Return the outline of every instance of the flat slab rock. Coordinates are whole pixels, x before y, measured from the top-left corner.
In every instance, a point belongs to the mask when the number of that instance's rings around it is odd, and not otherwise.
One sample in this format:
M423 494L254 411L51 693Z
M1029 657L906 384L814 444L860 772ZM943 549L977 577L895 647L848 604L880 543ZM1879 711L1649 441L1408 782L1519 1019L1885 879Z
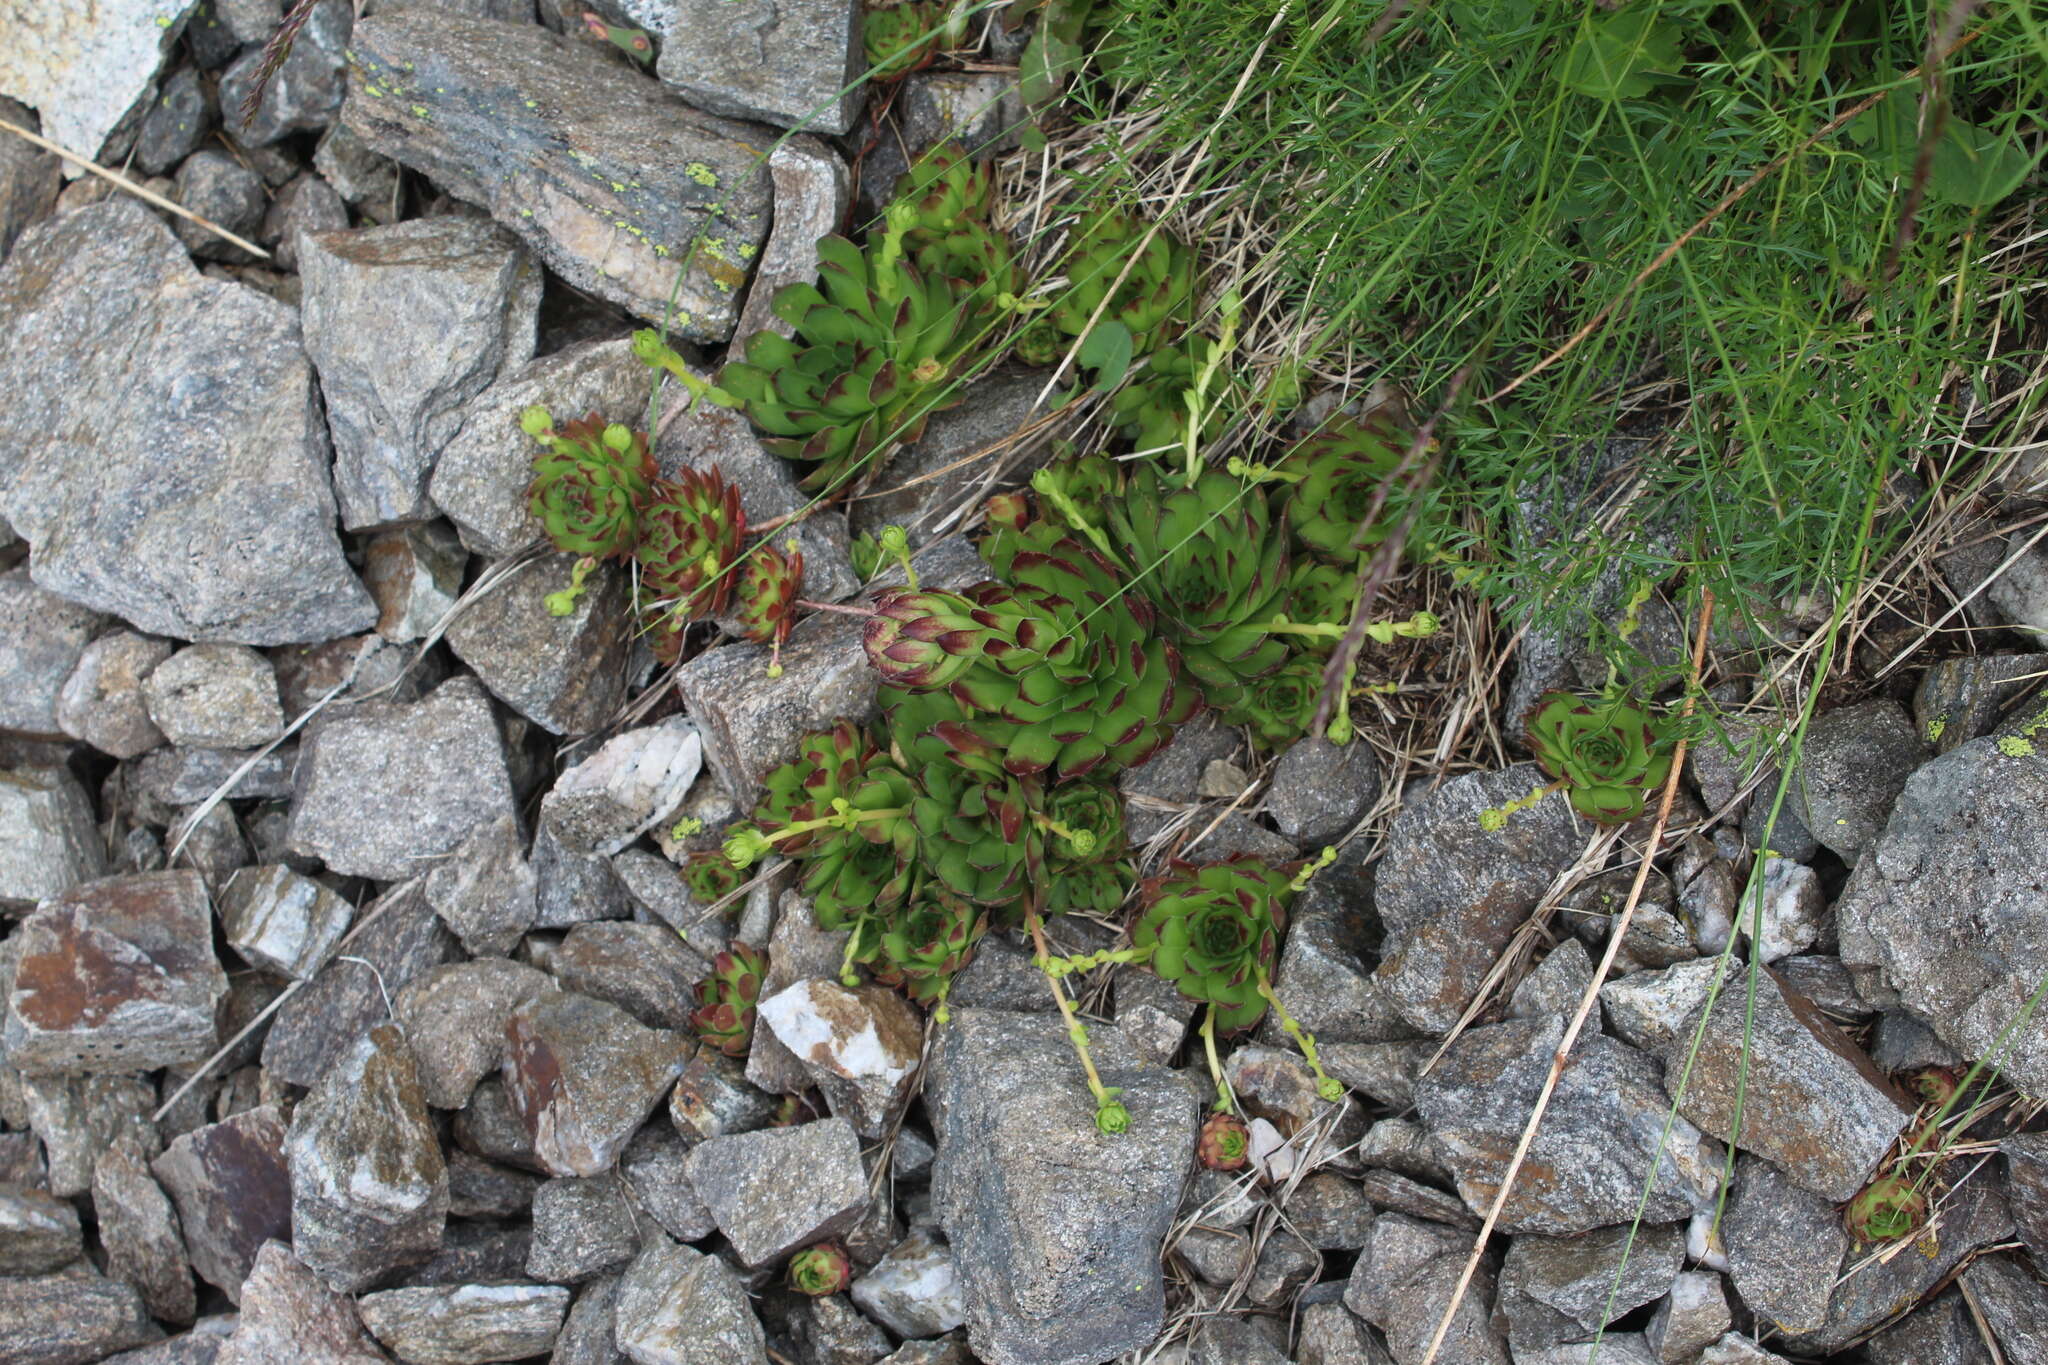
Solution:
M439 9L383 12L357 25L350 46L351 81L342 121L373 148L423 172L455 196L484 206L570 284L653 322L674 312L670 328L688 341L722 342L735 326L750 262L767 235L772 193L765 160L772 139L761 130L699 113L651 81L543 28L470 17Z
M277 1365L282 1362L328 1365L370 1365L388 1360L365 1333L352 1301L329 1288L292 1254L285 1242L272 1240L258 1248L249 1274L241 1289L240 1314L231 1336L221 1347L213 1365Z
M637 1365L767 1365L765 1334L739 1278L726 1262L658 1236L638 1256L619 1281L616 1292L613 1333L619 1348Z
M1866 849L1836 906L1844 962L1869 970L1945 1042L1966 1058L1988 1057L2048 970L2048 933L2042 930L2042 886L2048 883L2048 733L2033 737L1979 738L1919 767L1909 778L1882 834ZM2015 1085L2032 1094L2048 1090L2048 1036L2037 1023L2014 1034L1998 1063Z
M570 1291L560 1286L508 1283L400 1288L362 1296L356 1308L371 1333L402 1360L417 1365L483 1365L487 1362L521 1360L550 1351L568 1310Z
M933 1208L955 1253L974 1351L991 1365L1086 1365L1150 1343L1165 1320L1159 1246L1173 1219L1193 1152L1198 1106L1194 1095L1171 1071L1142 1063L1114 1026L1091 1027L1091 1049L1105 1085L1118 1086L1131 1118L1129 1131L1111 1137L1096 1129L1094 1105L1057 1016L957 1008L934 1049L925 1090L938 1146L932 1177Z
M227 980L213 954L211 921L205 885L197 872L176 870L102 879L57 894L23 924L4 1028L9 1064L30 1073L134 1072L202 1060L216 1045L215 1005L227 992Z
M163 1336L132 1285L80 1270L68 1270L33 1276L0 1276L0 1361L10 1365L87 1365L120 1350L158 1340Z
M328 441L293 311L247 286L203 277L163 221L128 197L117 197L35 225L22 235L0 272L0 329L11 341L0 365L0 515L33 546L32 575L45 588L157 634L183 639L267 644L323 640L364 630L376 619L375 604L343 558L328 470Z

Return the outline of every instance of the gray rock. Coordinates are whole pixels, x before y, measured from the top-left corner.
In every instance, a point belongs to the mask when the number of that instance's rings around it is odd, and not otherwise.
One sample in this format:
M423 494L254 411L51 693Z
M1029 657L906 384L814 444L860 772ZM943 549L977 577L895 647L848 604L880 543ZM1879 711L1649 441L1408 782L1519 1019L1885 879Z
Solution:
M526 861L516 817L508 813L473 829L455 850L425 878L425 898L469 953L478 956L508 955L532 924L536 913L536 880Z
M358 208L366 217L382 223L390 213L398 192L400 169L396 162L376 152L345 124L336 123L324 133L314 151L313 168L327 181L347 204Z
M365 548L363 578L378 606L377 633L386 641L399 644L428 637L450 612L461 594L468 556L454 531L441 521L399 525L373 537ZM372 470L368 477L374 481L390 470Z
M1903 1010L1890 1010L1880 1015L1871 1037L1870 1055L1875 1067L1888 1075L1933 1067L1959 1067L1967 1070L1967 1063L1943 1043L1927 1026Z
M17 17L7 55L0 59L0 92L43 112L43 135L85 158L96 158L108 136L150 90L163 61L174 44L192 0L149 0L110 14L90 4L60 4Z
M301 240L299 269L306 288L302 313L306 350L319 372L335 449L335 482L344 526L351 529L425 519L434 515L425 487L436 456L459 429L467 401L533 357L542 273L533 258L510 234L488 223L461 217L438 217L348 231L310 234Z
M450 1223L440 1251L432 1259L386 1278L382 1283L395 1287L452 1286L502 1283L525 1280L524 1265L530 1250L531 1229L528 1224L503 1225L489 1222Z
M549 1365L631 1365L630 1359L617 1346L614 1331L614 1310L622 1275L598 1277L580 1288L557 1340Z
M473 680L456 677L417 703L367 702L330 710L312 722L301 750L289 843L294 853L321 858L333 871L391 881L425 872L424 860L453 850L476 829L514 813L504 745L486 698Z
M655 322L671 316L671 331L689 341L723 341L733 326L747 262L765 239L771 192L764 162L769 140L755 130L697 113L643 78L612 65L595 52L533 26L508 25L436 11L394 11L366 21L354 35L350 56L357 75L342 119L373 148L425 173L451 194L486 207L571 285Z
M1871 1365L1992 1365L1992 1359L1960 1290L1948 1289L1895 1324L1878 1332L1864 1346Z
M686 1169L689 1146L672 1128L653 1122L636 1134L621 1157L620 1176L635 1208L649 1216L678 1241L696 1242L715 1232L717 1223L692 1186Z
M849 522L856 533L876 534L887 524L903 525L913 546L920 546L934 534L937 519L994 476L999 451L1005 460L1015 454L1010 444L1017 432L1031 421L1045 380L1042 374L993 373L977 378L962 389L959 404L932 414L920 438L897 449L876 481L878 486L852 504ZM972 577L954 587L987 576L986 566L976 563ZM776 330L789 333L789 324L777 323ZM814 252L815 241L805 247Z
M1565 1239L1528 1235L1513 1238L1501 1267L1498 1311L1508 1319L1511 1346L1517 1353L1583 1339L1665 1293L1683 1263L1685 1238L1680 1224L1642 1226L1631 1239L1631 1229L1624 1224Z
M114 1352L160 1339L162 1335L133 1287L122 1281L103 1279L86 1267L33 1276L0 1276L0 1361L8 1365L80 1365L101 1360Z
M23 227L51 211L62 185L61 160L22 139L12 138L0 150L0 260L4 260ZM12 98L0 94L0 116L32 131L41 131L41 122L36 113Z
M1837 1019L1851 1021L1868 1018L1877 1012L1860 994L1855 976L1837 956L1819 954L1807 954L1780 960L1773 968L1789 986Z
M478 555L509 555L543 533L527 507L535 444L519 427L520 414L529 406L541 403L562 418L594 411L612 420L634 420L645 408L651 384L649 369L632 357L628 339L586 342L530 362L509 373L467 403L459 430L443 447L428 487L432 500L457 527L465 544Z
M196 68L184 67L165 80L141 124L135 145L133 164L148 176L164 175L189 156L207 139L218 121L218 111Z
M216 1365L227 1339L237 1328L237 1314L221 1314L202 1319L189 1331L152 1344L106 1357L102 1365Z
M117 628L92 640L80 653L75 667L64 681L55 706L55 722L63 732L117 758L134 758L166 742L164 735L149 718L144 684L151 671L172 654L173 644ZM6 575L0 584L11 584L14 575Z
M569 1285L626 1267L641 1249L633 1208L618 1174L609 1173L591 1178L563 1178L546 1181L535 1191L532 1206L533 1236L524 1271L533 1280Z
M455 1140L467 1150L485 1159L538 1171L542 1169L533 1149L533 1142L501 1081L493 1076L477 1084L468 1104L455 1116L451 1131Z
M1833 1203L1788 1181L1783 1172L1769 1162L1744 1154L1738 1162L1736 1183L1721 1230L1732 1279L1746 1304L1781 1333L1794 1335L1816 1330L1826 1323L1838 1265L1851 1243Z
M366 1032L295 1110L285 1149L292 1186L293 1249L298 1258L340 1292L356 1292L371 1285L392 1268L427 1259L439 1248L449 1200L446 1168L409 1044L399 1026L386 1024Z
M2022 1258L1997 1254L1976 1260L1960 1280L1979 1308L2011 1365L2048 1365L2048 1288Z
M670 1097L669 1110L673 1126L686 1144L693 1145L708 1138L740 1133L766 1126L777 1107L774 1096L749 1082L742 1065L711 1048L700 1048L686 1064Z
M153 1316L172 1322L190 1322L196 1313L196 1299L185 1246L173 1205L151 1173L143 1144L131 1134L116 1141L95 1163L91 1190L100 1241L106 1250L108 1273L135 1286Z
M426 902L418 881L399 885L362 911L360 931L349 945L348 960L331 960L307 986L280 1007L264 1040L262 1059L265 1069L291 1084L314 1086L366 1030L386 1019L393 1001L416 978L455 954L454 940Z
M261 746L278 737L285 724L274 671L266 657L245 645L199 644L185 647L156 666L141 684L151 721L174 744L191 748L246 749Z
M1649 1354L1661 1365L1687 1365L1698 1358L1700 1352L1730 1329L1732 1321L1725 1288L1720 1276L1708 1271L1684 1271L1675 1276L1665 1297L1661 1300L1644 1334Z
M1647 1185L1641 1217L1656 1222L1687 1218L1715 1189L1718 1165L1692 1124L1676 1119L1659 1155L1668 1102L1655 1060L1611 1038L1580 1035L1498 1224L1503 1230L1568 1236L1634 1218ZM1469 1209L1487 1210L1565 1030L1562 1016L1539 1020L1518 1020L1470 1030L1453 1043L1435 1069L1417 1085L1416 1103Z
M1306 848L1317 848L1344 836L1378 802L1383 786L1378 760L1370 744L1360 741L1339 748L1318 735L1298 741L1281 756L1273 770L1265 805L1281 832Z
M1566 802L1548 801L1513 816L1502 831L1489 834L1478 827L1479 813L1525 795L1545 783L1539 768L1526 763L1500 772L1468 774L1448 781L1421 800L1407 805L1395 820L1378 873L1376 905L1388 935L1377 977L1407 1021L1425 1032L1444 1033L1455 1024L1507 942L1555 878L1576 859L1586 837Z
M1386 1332L1389 1353L1397 1365L1419 1365L1470 1251L1470 1235L1396 1214L1378 1218L1366 1247L1362 1249L1343 1295L1344 1307ZM1489 1321L1486 1305L1494 1299L1494 1273L1482 1262L1445 1338L1443 1359L1471 1365L1508 1365L1507 1343Z
M917 1230L889 1251L880 1262L853 1282L850 1295L859 1308L901 1338L937 1337L962 1325L966 1320L966 1307L954 1259L949 1249L927 1230Z
M347 204L331 185L316 174L303 172L283 186L272 198L262 223L257 240L271 249L277 268L296 272L299 264L299 240L302 234L316 234L347 228L349 224Z
M156 1096L147 1082L131 1076L94 1075L81 1078L20 1076L20 1096L28 1126L41 1143L47 1162L46 1187L50 1193L64 1199L88 1192L96 1162L118 1139L133 1134L151 1153L156 1150L160 1135L146 1117Z
M843 1235L858 1222L869 1204L867 1178L859 1157L859 1140L846 1120L835 1118L781 1128L711 1138L691 1149L687 1167L690 1183L744 1264L753 1269L771 1263L806 1245Z
M457 1218L515 1218L527 1213L540 1182L536 1177L488 1162L458 1147L447 1151L446 1159L449 1177L450 1215Z
M1375 1169L1364 1171L1358 1182L1362 1191L1376 1209L1391 1211L1445 1226L1476 1230L1480 1223L1479 1217L1468 1211L1456 1196L1392 1171Z
M1977 1248L2011 1238L2013 1219L1993 1180L1985 1172L1932 1199L1940 1233L1931 1248L1921 1245L1889 1258L1871 1258L1869 1248L1851 1247L1835 1270L1837 1284L1830 1298L1826 1323L1813 1332L1785 1338L1781 1345L1787 1352L1800 1356L1824 1357L1868 1336L1877 1326L1895 1317L1901 1305L1920 1301L1955 1270Z
M32 583L29 568L19 567L0 574L0 729L54 738L64 733L59 712L60 700L66 681L78 667L105 619L99 614Z
M326 964L350 926L354 912L349 903L323 885L282 865L243 869L233 875L220 895L218 907L226 940L250 963L296 980L310 979Z
M716 0L663 0L655 7L662 44L656 67L658 75L693 105L718 115L831 134L848 133L860 111L866 86L858 79L866 67L860 41L860 7L856 0L784 0L774 5L725 5Z
M1765 857L1761 877L1753 883L1743 901L1737 924L1738 934L1746 937L1751 928L1761 922L1760 954L1764 962L1774 962L1812 947L1821 937L1827 902L1817 874L1806 865L1775 857Z
M1129 1133L1106 1137L1095 1126L1095 1108L1056 1017L957 1008L933 1051L925 1094L938 1144L932 1189L935 1210L956 1254L975 1351L993 1365L1092 1361L1149 1343L1162 1324L1164 1306L1157 1250L1172 1218L1196 1133L1196 1099L1171 1073L1141 1063L1113 1026L1090 1029L1094 1062L1132 1116ZM1119 1267L1115 1277L1075 1273L1081 1262Z
M1820 714L1810 723L1788 800L1817 840L1852 864L1878 837L1897 798L1914 769L1928 757L1924 741L1903 708L1889 699L1877 699Z
M294 1256L285 1242L272 1240L259 1247L246 1282L241 1286L241 1311L231 1336L222 1345L213 1365L366 1365L375 1365L388 1359L366 1335L352 1301L332 1290Z
M1005 74L957 72L919 72L898 83L891 104L893 118L883 125L884 132L864 158L858 209L862 220L878 219L913 159L921 159L941 142L954 141L976 159L986 158L995 148L1014 145L1016 132L1026 121L1014 78Z
M356 1308L373 1336L402 1360L418 1365L482 1365L486 1362L518 1360L550 1351L569 1306L569 1290L556 1286L502 1283L399 1288L363 1295Z
M543 824L535 833L530 860L536 879L537 912L535 929L559 929L586 922L628 918L632 913L632 897L606 857L565 849Z
M825 141L801 134L778 140L768 158L773 190L773 210L769 235L759 255L728 358L743 356L743 344L753 333L766 329L790 336L794 327L771 312L773 292L789 283L814 281L819 265L817 242L840 229L849 197L849 173L844 159ZM857 520L862 503L853 510Z
M161 635L262 644L325 639L366 628L375 614L370 598L348 568L334 531L326 442L293 312L243 285L202 280L172 233L146 209L125 200L87 207L24 233L0 275L0 324L15 343L0 371L11 399L0 415L0 514L36 548L31 570L41 586ZM133 338L151 360L138 369L126 349L100 344L108 334ZM179 420L202 395L207 421Z
M1363 1246L1374 1216L1372 1206L1359 1184L1327 1169L1311 1173L1298 1184L1284 1206L1287 1219L1302 1240L1317 1251L1349 1251Z
M256 237L268 205L262 176L225 153L208 149L189 156L177 170L173 199L192 213L246 240ZM172 230L195 257L239 264L251 263L257 258L202 225L181 217L171 221Z
M196 872L168 871L102 879L56 893L22 924L12 990L8 996L4 1038L11 1066L28 1073L132 1072L202 1059L216 1045L214 1007L227 990L227 981L213 955L205 886Z
M177 1207L179 1222L194 1270L236 1303L264 1242L291 1234L291 1186L283 1152L285 1125L276 1107L263 1105L179 1137L152 1164L152 1170Z
M1339 1301L1303 1304L1299 1314L1295 1359L1297 1365L1392 1365L1392 1360L1370 1329Z
M1516 987L1511 996L1508 1013L1513 1018L1537 1018L1574 1012L1592 980L1592 962L1583 946L1576 939L1567 939L1556 945ZM1587 1026L1597 1031L1600 1019L1596 1013L1588 1017Z
M515 1008L505 1025L506 1052L502 1073L507 1093L533 1142L535 1159L553 1175L593 1176L607 1170L680 1072L688 1046L680 1034L643 1028L615 1005L566 992L547 992Z
M447 639L452 650L500 700L553 734L585 734L610 722L626 697L628 664L636 629L629 582L623 571L606 565L590 576L570 615L556 617L549 610L544 599L569 587L575 556L549 553L517 569L498 588L467 606L448 628Z
M0 1183L0 1273L9 1276L39 1275L55 1270L76 1259L82 1253L83 1243L77 1211L70 1203L40 1190Z
M562 774L541 804L541 821L564 847L574 851L614 854L673 813L684 799L701 766L704 745L690 719L676 715L656 725L625 732L608 741L599 751Z
M439 1108L459 1108L467 1103L478 1081L501 1066L505 1023L513 1010L550 987L547 975L523 964L501 959L471 961L428 968L396 994L393 1014L411 1043L426 1104Z
M595 922L574 926L549 958L548 969L564 988L616 1004L650 1027L687 1030L694 1005L693 986L711 970L709 964L685 947L673 931L662 925L614 922Z
M1354 1156L1367 1169L1386 1169L1423 1181L1450 1184L1453 1178L1448 1167L1444 1165L1426 1131L1419 1123L1403 1118L1386 1118L1373 1123L1360 1140Z
M1917 730L1937 755L1946 753L1968 741L1991 733L2012 702L2041 683L2042 670L2048 669L2048 656L2037 654L2000 654L1996 655L1967 655L1938 662L1928 668L1914 694L1913 711Z
M2019 1235L2039 1263L2048 1263L2048 1134L2034 1133L2008 1136L2000 1146L2006 1193Z
M1436 1043L1425 1041L1395 1041L1379 1043L1333 1043L1319 1048L1326 1070L1351 1090L1398 1109L1410 1107L1414 1103L1415 1087L1423 1068L1435 1053Z
M2021 634L2038 644L2048 643L2048 557L2038 546L2028 547L2026 533L2015 532L2008 535L1999 550L1999 563L2011 560L1986 591L1985 600Z
M1115 1023L1142 1060L1158 1065L1170 1065L1178 1054L1198 1006L1184 996L1172 985L1148 971L1125 969L1115 976ZM1033 1008L1040 1006L1040 1000L1032 999ZM1049 1004L1049 992L1041 992Z
M1684 1030L1697 1025L1699 1006L1704 1002L1720 967L1717 959L1700 959L1679 963L1660 971L1640 971L1602 985L1600 995L1609 1027L1615 1035L1632 1046L1654 1052L1679 1039L1689 1048L1691 1034ZM1730 971L1731 985L1740 988L1740 963Z
M1989 737L1967 743L1913 772L1884 832L1857 867L1835 907L1843 961L1852 969L1869 969L1955 1051L1970 1057L1988 1057L2048 969L2048 948L2027 930L2039 908L2039 887L2048 873L2048 839L2042 839L2042 811L2048 808L2048 765L2013 742L2010 755ZM1998 1063L2014 1084L2035 1091L2048 1086L2048 1034L2031 1028L2014 1034Z
M1357 860L1365 852L1363 842L1352 845L1357 854L1340 854L1338 862L1319 871L1295 904L1276 973L1275 990L1290 1014L1320 1041L1332 1044L1377 1043L1405 1038L1415 1032L1374 970L1382 931ZM1260 1036L1274 1045L1287 1045L1279 1026L1269 1019Z
M890 1351L890 1338L840 1294L815 1298L798 1296L782 1324L799 1359L819 1365L868 1365Z
M347 82L344 54L350 41L354 15L351 6L341 0L323 0L312 12L286 58L266 86L251 118L244 119L242 109L255 83L262 56L260 50L249 51L232 63L220 78L220 99L226 129L240 146L255 148L267 146L294 132L320 130L333 121L342 104Z
M924 1027L920 1016L898 993L873 985L851 989L828 977L811 977L760 1000L758 1019L805 1065L835 1113L849 1120L862 1138L882 1138L907 1101L923 1055Z
M16 770L0 769L0 906L22 912L49 898L102 876L108 868L90 798L67 769L27 768Z
M765 1336L738 1276L721 1260L657 1236L640 1254L619 1282L614 1311L616 1343L635 1365L768 1365Z
M799 738L845 717L861 723L873 716L878 678L860 647L861 619L820 612L796 626L782 652L783 675L768 679L769 646L736 644L704 651L678 669L675 683L688 711L702 731L706 763L732 798L746 807L755 801L762 778L795 755Z
M1789 992L1767 971L1757 985L1752 1019L1747 990L1731 983L1711 1009L1703 999L1662 1049L1667 1089L1674 1091L1703 1016L1708 1020L1679 1109L1683 1116L1714 1137L1772 1160L1796 1183L1838 1203L1855 1195L1910 1118L1910 1108L1851 1040L1804 998ZM1741 1136L1732 1134L1738 1083L1744 1086Z
M205 801L221 790L224 799L268 799L289 796L292 791L292 772L299 754L296 746L286 745L260 757L248 751L162 747L144 755L129 768L133 792L142 799L170 807L190 806Z
M1612 1333L1601 1337L1597 1360L1609 1365L1659 1365L1650 1349L1644 1336L1632 1333ZM1516 1350L1513 1354L1514 1365L1584 1365L1593 1358L1591 1345L1572 1342L1529 1351Z

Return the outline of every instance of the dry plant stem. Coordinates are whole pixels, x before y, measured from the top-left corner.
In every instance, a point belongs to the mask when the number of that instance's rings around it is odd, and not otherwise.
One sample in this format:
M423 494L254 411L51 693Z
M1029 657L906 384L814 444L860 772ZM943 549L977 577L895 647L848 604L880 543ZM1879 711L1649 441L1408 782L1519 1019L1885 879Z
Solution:
M1612 926L1603 956L1555 1051L1545 1081L1475 1240L1471 1253L1429 1343L1422 1365L1433 1365L1472 1280L1559 1081L1568 1058L1610 972L1644 890L1670 816L1688 745L1683 735L1674 746L1671 767L1663 788L1656 819L1622 910ZM1691 687L1681 708L1681 719L1690 718L1703 666L1714 606L1711 590L1704 588L1691 661Z
M1769 161L1721 199L1711 209L1658 254L1624 288L1560 346L1498 390L1479 401L1486 404L1496 403L1542 372L1566 357L1605 324L1647 279L1671 261L1692 240L1779 169L1893 93L1885 89L1860 100L1802 141L1798 146ZM1972 40L1974 33L1955 42L1942 54L1944 59ZM1921 75L1922 67L1906 73L1908 78Z
M271 1001L234 1036L203 1062L160 1106L151 1117L151 1122L160 1122L172 1107L223 1059L316 977L318 973L313 977L299 978ZM344 960L342 952L372 925L376 923L398 899L398 895L416 882L416 878L391 888L378 907L352 927L338 944L332 961ZM384 985L379 973L380 993Z
M0 128L72 163L154 206L186 219L261 259L270 259L270 252L194 213L179 204L55 143L9 121L0 118Z
M1887 255L1880 277L1888 281L1895 277L1904 252L1913 240L1938 141L1947 125L1947 107L1941 66L1944 52L1954 43L1971 12L1977 7L1977 0L1953 0L1939 30L1930 29L1923 65L1923 91L1920 114L1922 129L1912 174L1893 241Z

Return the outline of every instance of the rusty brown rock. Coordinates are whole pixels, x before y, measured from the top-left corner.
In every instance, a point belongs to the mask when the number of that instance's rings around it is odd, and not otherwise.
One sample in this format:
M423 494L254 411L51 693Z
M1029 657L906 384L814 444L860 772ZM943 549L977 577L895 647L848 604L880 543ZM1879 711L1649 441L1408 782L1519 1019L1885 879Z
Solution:
M553 1175L593 1176L608 1168L681 1071L690 1046L683 1034L643 1027L615 1005L568 992L548 992L514 1009L506 1024L506 1052L502 1070L505 1088L534 1145L534 1157Z
M388 1359L369 1339L350 1299L331 1290L280 1241L268 1241L259 1248L243 1290L238 1325L215 1359L215 1365L375 1365Z
M206 886L196 871L176 870L101 879L54 895L22 925L20 954L7 1010L5 1041L11 1064L26 1073L134 1072L203 1059L216 1044L214 1007L227 990L227 981L214 956Z
M96 1162L92 1185L93 1205L110 1275L132 1283L155 1318L186 1324L194 1319L196 1299L185 1247L173 1206L151 1173L143 1147L134 1136L124 1136Z
M276 1106L264 1105L180 1137L153 1163L151 1169L175 1202L194 1270L239 1304L242 1285L265 1241L291 1236L291 1185L283 1153L285 1125Z

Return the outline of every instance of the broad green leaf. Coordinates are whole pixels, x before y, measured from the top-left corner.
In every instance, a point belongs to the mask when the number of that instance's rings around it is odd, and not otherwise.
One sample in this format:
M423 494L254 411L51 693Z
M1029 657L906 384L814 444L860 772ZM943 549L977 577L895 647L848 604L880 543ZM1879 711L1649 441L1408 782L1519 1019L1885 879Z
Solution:
M1648 7L1640 3L1626 10L1594 16L1565 54L1559 75L1564 85L1576 92L1603 99L1637 97L1674 80L1683 60L1677 26L1654 15Z
M1096 372L1095 392L1107 393L1121 382L1128 370L1133 357L1134 340L1127 326L1112 319L1104 319L1091 329L1078 350L1077 361L1081 366Z
M1929 196L1972 208L1987 208L2013 193L2034 167L2034 158L2010 135L2002 136L1951 117L1933 154L1928 187Z

